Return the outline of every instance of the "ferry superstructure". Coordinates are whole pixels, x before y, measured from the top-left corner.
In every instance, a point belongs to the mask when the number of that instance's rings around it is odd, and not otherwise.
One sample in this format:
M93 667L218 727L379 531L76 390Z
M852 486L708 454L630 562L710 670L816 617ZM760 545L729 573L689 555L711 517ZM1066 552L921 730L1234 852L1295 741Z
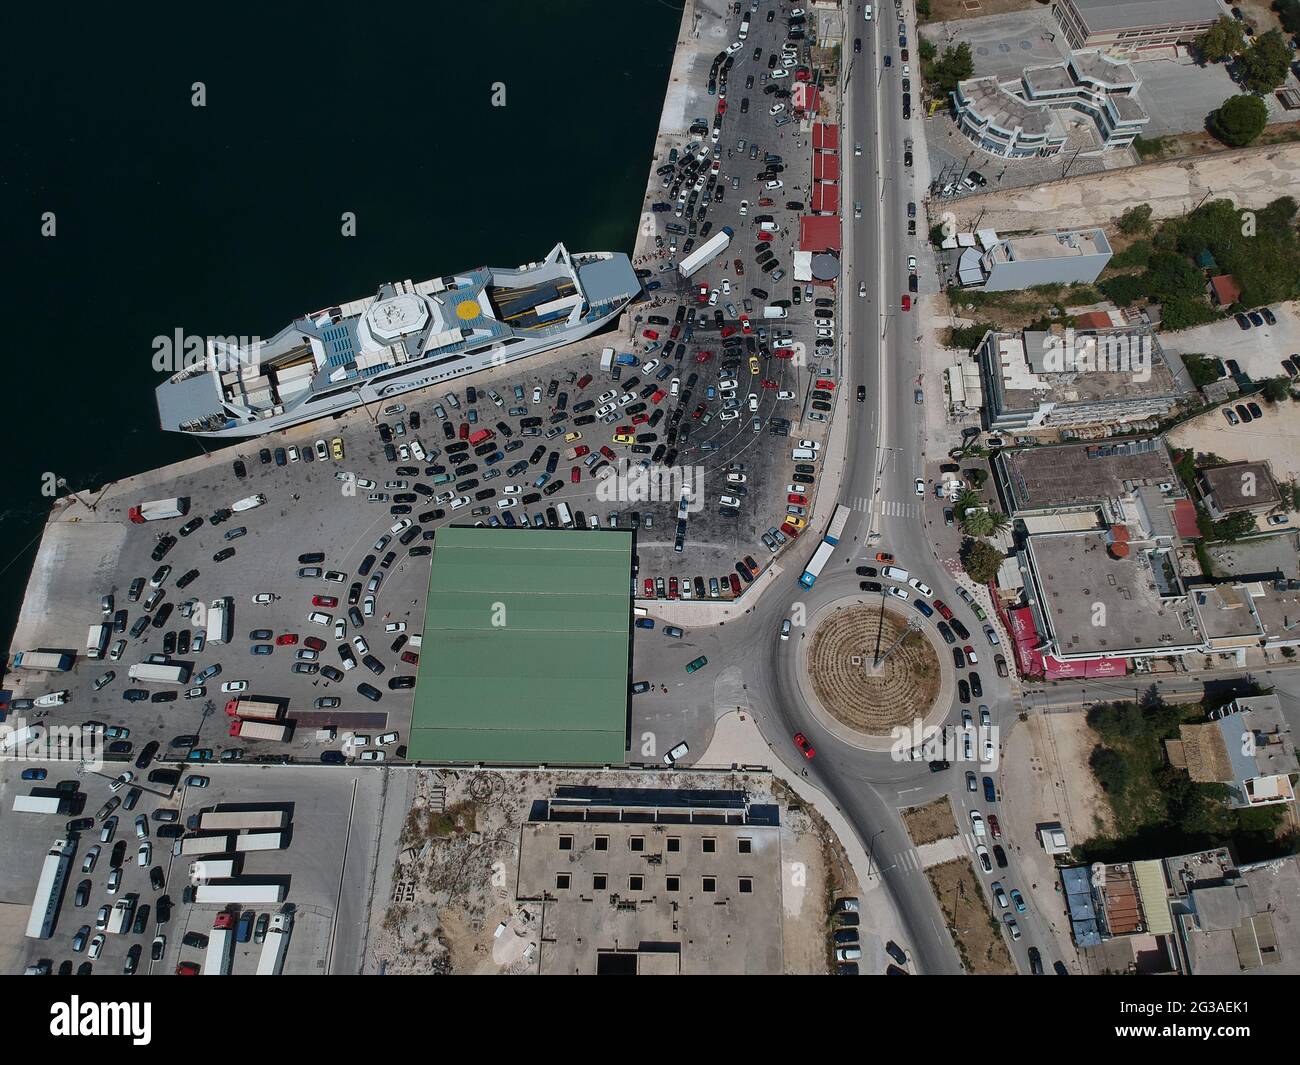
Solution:
M514 268L483 267L418 283L408 281L383 284L376 295L302 316L271 339L242 346L220 338L210 339L194 365L173 374L155 390L162 428L207 437L253 437L494 367L582 339L610 324L641 291L641 284L626 254L602 252L571 255L561 242L541 261Z

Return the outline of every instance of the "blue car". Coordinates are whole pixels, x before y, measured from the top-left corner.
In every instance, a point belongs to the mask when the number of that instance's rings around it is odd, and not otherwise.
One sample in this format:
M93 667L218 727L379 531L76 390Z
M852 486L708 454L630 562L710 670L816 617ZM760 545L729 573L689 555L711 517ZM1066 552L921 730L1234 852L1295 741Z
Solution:
M655 621L653 619L646 617L641 618L637 618L635 624L637 628L644 629L654 629L655 625Z
M986 802L992 803L997 801L996 791L993 779L989 776L983 776L983 783L984 794Z
M1026 912L1027 906L1021 893L1016 889L1011 889L1009 894L1016 911L1021 913Z
M27 781L41 781L46 779L47 775L47 771L43 768L30 768L22 771L21 779Z
M929 617L933 616L934 611L928 603L920 599L913 600L913 607L925 616Z

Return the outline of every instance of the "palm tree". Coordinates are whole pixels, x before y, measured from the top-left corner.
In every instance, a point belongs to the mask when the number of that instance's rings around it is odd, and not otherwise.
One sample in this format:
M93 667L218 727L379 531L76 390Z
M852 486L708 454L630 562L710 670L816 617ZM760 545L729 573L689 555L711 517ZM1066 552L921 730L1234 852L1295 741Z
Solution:
M953 503L955 513L959 520L964 520L965 512L970 509L982 506L983 502L982 497L976 492L968 488L961 491Z

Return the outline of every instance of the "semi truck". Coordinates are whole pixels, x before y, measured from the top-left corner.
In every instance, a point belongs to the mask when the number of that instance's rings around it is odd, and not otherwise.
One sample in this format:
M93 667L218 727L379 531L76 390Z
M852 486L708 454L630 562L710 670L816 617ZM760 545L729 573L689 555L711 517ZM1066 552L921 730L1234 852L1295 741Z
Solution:
M230 641L232 620L231 613L231 602L229 597L222 597L211 601L207 614L206 635L207 644L224 644Z
M27 669L64 672L71 670L74 662L74 657L71 653L46 651L18 651L13 657L12 666L17 669Z
M283 827L286 815L283 809L260 809L238 810L220 809L201 813L199 820L200 831L208 832L217 831L224 832L246 830L256 830L279 829Z
M227 701L225 712L229 717L238 717L242 719L273 721L278 719L283 704L279 701L273 701L261 699L246 699L237 698Z
M86 658L91 659L101 659L106 652L111 632L111 625L106 623L98 623L89 626L86 644Z
M285 889L282 884L249 882L242 879L209 882L197 885L195 889L195 902L199 904L225 905L266 904L278 903L284 901Z
M236 513L251 510L265 504L267 500L264 494L259 493L239 499L231 505L231 510Z
M724 226L721 230L690 254L684 257L679 264L678 269L681 277L688 278L719 256L728 248L734 233L731 227Z
M233 851L230 833L209 833L203 834L186 836L176 841L173 850L174 855L203 855L224 854Z
M185 516L189 512L190 500L187 496L144 502L128 509L128 517L133 523L140 524L155 520L176 518Z
M280 831L255 831L237 835L235 839L235 851L242 852L283 849L284 844L283 840L284 834Z
M209 935L207 948L202 970L202 975L229 975L234 945L234 914L227 912L223 912L216 915L212 929Z
M188 683L191 675L191 668L188 664L170 662L160 663L145 662L131 665L128 670L128 676L131 680L143 683L172 684L182 685Z
M12 750L16 752L39 745L46 735L43 726L33 725L14 729L7 725L0 729L0 753L5 753Z
M33 900L26 931L27 938L46 939L51 936L62 899L62 894L66 883L74 848L71 839L61 838L55 840L44 861Z
M228 731L230 736L235 737L283 742L288 740L291 731L290 724L256 720L246 720L236 717L231 720Z
M218 879L227 879L237 875L236 860L232 858L217 858L215 859L199 859L190 863L188 870L189 879L193 883Z
M826 533L800 578L800 584L806 587L812 587L817 577L831 557L850 516L850 507L837 506Z
M282 970L291 930L291 914L280 913L272 916L258 963L256 975L279 975Z
M13 812L58 814L68 812L68 806L65 800L57 797L34 795L14 795L12 807Z

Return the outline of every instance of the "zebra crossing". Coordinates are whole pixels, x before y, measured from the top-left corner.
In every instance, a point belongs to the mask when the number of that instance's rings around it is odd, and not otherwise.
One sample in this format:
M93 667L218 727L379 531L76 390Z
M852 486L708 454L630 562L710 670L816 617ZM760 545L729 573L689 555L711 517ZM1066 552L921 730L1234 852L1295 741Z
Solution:
M923 512L921 504L913 501L905 501L883 500L881 504L881 514L885 517L912 518L921 516ZM872 501L870 497L856 497L849 504L852 509L869 515L872 510Z
M927 846L930 850L929 860L924 859L918 849L914 847L904 851L895 853L890 867L906 873L921 872L930 865L940 864L952 858L952 847L959 849L973 859L976 853L975 849L978 841L972 833L967 832ZM950 847L939 847L944 843L949 843Z

